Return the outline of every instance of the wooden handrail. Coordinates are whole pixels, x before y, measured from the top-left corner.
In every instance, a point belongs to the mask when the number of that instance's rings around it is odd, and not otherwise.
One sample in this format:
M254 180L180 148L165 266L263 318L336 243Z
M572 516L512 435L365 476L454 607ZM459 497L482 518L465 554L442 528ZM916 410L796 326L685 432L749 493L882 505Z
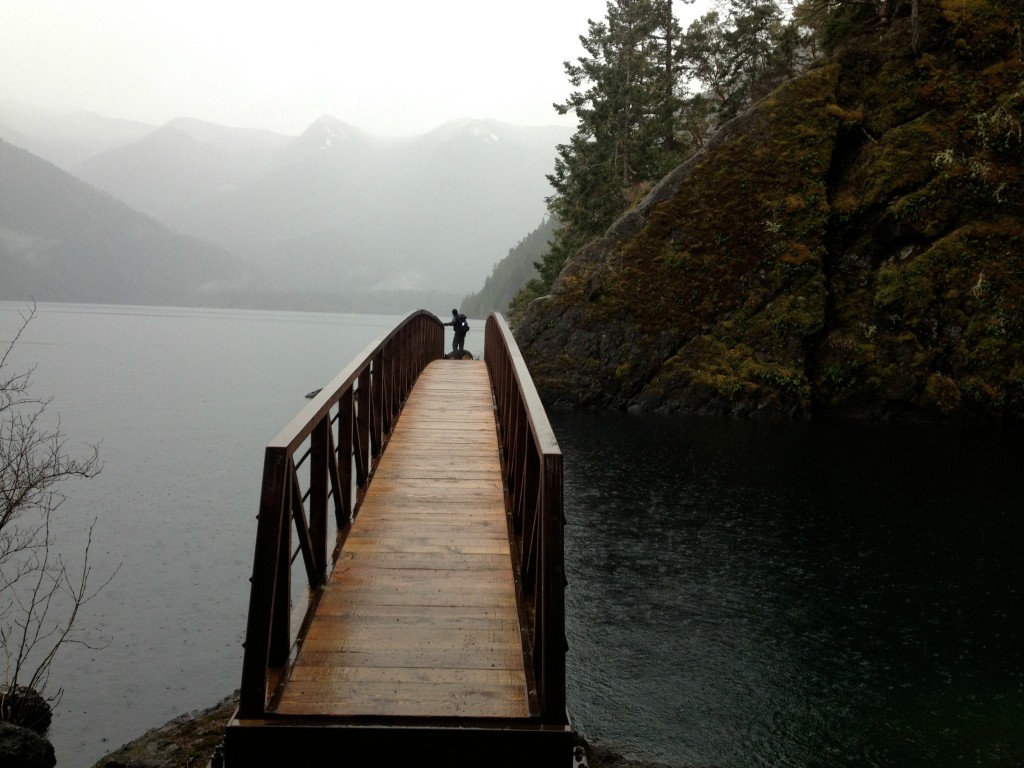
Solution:
M563 468L561 451L525 362L504 318L493 313L486 321L484 351L494 394L505 481L509 496L510 527L514 535L513 556L519 602L525 609L530 659L539 707L538 717L548 724L568 725L565 695L565 674L566 642L564 618L564 557Z
M444 328L437 316L422 310L408 315L384 340L369 345L356 360L341 371L266 447L243 662L239 716L251 718L264 715L273 692L271 683L288 662L295 638L303 635L304 625L292 636L292 564L300 552L308 585L306 618L310 616L350 526L357 515L369 481L400 410L419 374L430 361L443 357ZM331 543L329 510L333 508L335 540Z

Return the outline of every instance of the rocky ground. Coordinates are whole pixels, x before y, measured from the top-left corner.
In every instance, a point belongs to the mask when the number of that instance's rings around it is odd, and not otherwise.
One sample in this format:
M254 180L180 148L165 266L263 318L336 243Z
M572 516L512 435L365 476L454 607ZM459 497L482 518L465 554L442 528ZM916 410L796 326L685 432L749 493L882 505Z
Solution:
M220 743L225 725L237 706L237 692L206 709L181 715L159 727L148 731L138 738L122 746L96 763L94 768L202 768L207 765L216 747Z
M122 746L96 763L93 768L205 768L223 735L223 728L237 705L237 692L207 709L184 714ZM638 761L624 756L607 746L584 744L587 765L591 768L670 768L664 764Z

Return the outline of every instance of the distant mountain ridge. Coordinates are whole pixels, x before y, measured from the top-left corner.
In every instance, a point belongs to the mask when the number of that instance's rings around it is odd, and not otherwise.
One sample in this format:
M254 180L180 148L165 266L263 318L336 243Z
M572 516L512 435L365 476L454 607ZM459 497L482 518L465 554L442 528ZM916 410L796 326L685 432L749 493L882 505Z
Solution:
M488 120L458 119L418 137L398 139L375 137L330 115L321 116L297 137L179 118L157 127L95 118L89 142L73 144L66 127L74 121L48 113L18 114L6 103L0 103L0 137L23 146L176 232L198 238L235 255L261 277L262 293L335 295L340 309L348 295L373 306L372 295L400 292L457 297L480 287L493 265L546 215L545 197L551 192L545 176L553 170L557 144L567 141L572 130L561 127L519 127ZM97 150L83 157L87 145Z
M299 136L260 150L228 149L185 137L171 124L139 141L97 156L73 169L78 176L181 231L208 240L253 262L273 283L297 290L320 288L325 281L362 291L403 286L422 289L446 287L461 293L479 286L494 263L544 216L556 145L569 137L564 129L520 128L491 121L458 120L413 139L379 139L336 119L324 115Z
M176 231L206 240L240 257L263 275L270 290L293 292L332 290L350 294L393 290L446 291L457 296L480 287L493 265L544 217L557 144L567 141L572 131L562 127L519 127L488 120L459 118L418 137L394 139L375 137L330 115L323 115L295 138L258 130L231 128L184 117L144 131L133 126L132 140L109 146L64 169ZM21 127L41 133L40 120L22 120L14 133L8 112L0 108L0 134L49 151L48 158L71 155L41 141L26 140ZM117 135L125 135L117 122L108 125Z
M220 302L219 297L244 291L254 276L234 255L190 237L179 235L27 151L0 140L0 237L0 299L22 300L103 302L131 304L182 304L201 305Z
M133 121L110 118L84 111L66 113L32 107L14 102L0 100L0 138L48 161L67 171L76 164L100 153L140 139L155 130L157 126Z
M198 130L195 122L173 121L134 142L108 150L72 167L71 172L77 177L123 201L137 210L170 224L167 213L190 201L205 199L250 181L266 169L269 163L264 157L269 152L277 151L287 143L286 139L254 145L241 140L231 141L231 129L226 129L218 136L207 130ZM248 133L239 133L238 138L247 137Z

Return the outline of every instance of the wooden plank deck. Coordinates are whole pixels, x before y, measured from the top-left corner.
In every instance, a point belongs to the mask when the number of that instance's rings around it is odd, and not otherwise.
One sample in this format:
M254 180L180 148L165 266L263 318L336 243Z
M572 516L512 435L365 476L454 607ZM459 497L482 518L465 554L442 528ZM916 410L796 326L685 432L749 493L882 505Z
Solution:
M486 367L481 361L439 361L432 362L419 378L399 418L292 669L273 707L280 714L525 718L529 716L521 638L513 579L491 390Z

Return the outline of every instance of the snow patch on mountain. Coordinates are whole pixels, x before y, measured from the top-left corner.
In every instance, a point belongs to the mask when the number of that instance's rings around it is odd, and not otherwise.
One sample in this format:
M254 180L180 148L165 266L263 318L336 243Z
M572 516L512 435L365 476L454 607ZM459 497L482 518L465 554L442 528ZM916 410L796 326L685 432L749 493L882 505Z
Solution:
M476 140L482 143L496 143L500 140L498 136L484 125L480 123L474 123L469 130L470 135Z

